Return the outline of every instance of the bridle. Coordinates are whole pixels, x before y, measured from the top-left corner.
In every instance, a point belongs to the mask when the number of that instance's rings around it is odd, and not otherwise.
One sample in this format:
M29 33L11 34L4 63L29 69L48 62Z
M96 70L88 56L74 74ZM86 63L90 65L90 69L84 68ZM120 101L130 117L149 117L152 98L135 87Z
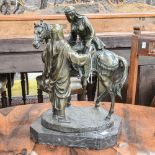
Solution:
M51 35L50 29L50 25L49 25L45 23L42 24L34 26L36 27L34 28L41 27L43 32L44 28L46 32L44 33L46 33L44 37L43 38L41 34L38 38L38 34L37 37L36 39L35 37L35 41L39 42L43 42L44 39L48 38L48 35Z

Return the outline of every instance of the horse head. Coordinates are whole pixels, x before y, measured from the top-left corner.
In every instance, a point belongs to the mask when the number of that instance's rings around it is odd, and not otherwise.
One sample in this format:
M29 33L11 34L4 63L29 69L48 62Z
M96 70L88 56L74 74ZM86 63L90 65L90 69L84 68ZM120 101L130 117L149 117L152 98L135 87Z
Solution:
M51 25L48 24L43 22L43 20L41 20L39 24L34 23L34 33L35 37L33 42L33 46L37 49L39 48L41 43L45 40L47 44L47 40L50 39L50 33Z

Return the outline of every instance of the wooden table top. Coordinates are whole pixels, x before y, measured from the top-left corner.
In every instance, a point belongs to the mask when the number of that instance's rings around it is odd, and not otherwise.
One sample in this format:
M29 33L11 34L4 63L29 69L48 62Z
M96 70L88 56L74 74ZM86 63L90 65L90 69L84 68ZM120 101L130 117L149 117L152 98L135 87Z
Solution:
M123 118L121 133L118 140L118 144L112 148L110 148L103 150L90 150L77 148L61 147L52 147L48 145L35 144L30 138L30 134L29 129L31 123L50 107L50 103L45 103L41 104L33 104L11 107L3 109L0 109L0 155L15 155L20 153L23 148L27 149L28 154L33 150L39 155L104 155L102 154L109 155L151 155L155 154L155 108L117 103L115 109L115 114L117 114ZM83 101L79 102L75 101L71 103L76 106L91 106L94 104L91 102ZM110 103L104 103L103 107L108 110Z

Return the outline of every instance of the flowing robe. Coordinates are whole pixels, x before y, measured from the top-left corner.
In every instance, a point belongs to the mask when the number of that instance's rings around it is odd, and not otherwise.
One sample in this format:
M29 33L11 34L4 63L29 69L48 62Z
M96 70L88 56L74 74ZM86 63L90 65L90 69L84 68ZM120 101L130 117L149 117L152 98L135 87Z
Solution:
M54 108L58 109L60 110L61 108L62 107L57 104L61 104L61 99L64 101L63 99L67 100L71 93L70 82L70 72L71 72L70 68L70 64L72 63L82 66L89 62L90 60L90 54L81 54L81 55L73 51L67 42L62 39L63 40L53 41L49 42L47 46L46 50L43 57L44 61L46 64L45 71L47 75L48 73L49 79L49 83L48 88L51 92L50 96L51 100L52 103L53 101Z

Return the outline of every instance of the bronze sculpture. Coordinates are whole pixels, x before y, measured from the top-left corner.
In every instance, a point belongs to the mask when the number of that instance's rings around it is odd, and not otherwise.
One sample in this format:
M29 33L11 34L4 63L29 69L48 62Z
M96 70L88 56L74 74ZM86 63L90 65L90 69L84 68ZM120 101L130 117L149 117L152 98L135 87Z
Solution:
M91 24L86 16L78 14L73 6L69 6L65 8L65 14L68 21L71 25L71 30L70 35L68 41L71 46L75 52L76 51L78 53L83 53L81 54L88 53L91 51L91 48L96 51L104 49L105 44L95 35L95 32ZM91 84L87 83L87 79L85 70L83 67L79 67L75 65L73 65L73 68L78 71L80 76L81 76L81 82L83 87L84 95L86 92L86 87L88 84L91 88ZM92 83L96 83L96 81L97 81L95 76L93 76L93 80ZM95 96L95 91L93 95L93 92L91 95Z
M121 89L125 82L127 77L128 67L127 61L123 58L119 56L118 56L112 52L104 49L105 45L97 36L96 38L95 32L91 24L86 16L78 14L73 6L67 6L65 10L65 14L67 18L67 19L71 24L71 31L70 36L68 41L72 48L78 53L89 53L92 49L96 51L98 53L96 53L92 56L91 61L90 63L86 65L83 71L84 83L83 85L86 86L87 83L86 80L89 80L89 76L91 76L97 73L97 75L104 86L105 90L104 91L98 98L96 102L96 107L100 106L99 105L99 102L103 99L106 94L109 93L112 101L109 113L107 117L109 120L114 110L115 98L116 94L117 95L121 97ZM120 69L122 68L123 75L118 78L119 73L118 68ZM76 42L78 37L79 37L80 42Z
M109 112L109 113L106 118L106 119L110 119L111 116L114 111L115 98L116 96L117 95L121 97L121 89L123 86L125 82L127 77L128 67L127 61L122 57L119 56L110 51L103 49L105 50L100 50L96 52L94 50L90 52L94 54L91 54L90 61L87 61L84 66L85 74L86 79L90 79L93 74L96 74L103 85L104 87L103 93L97 98L95 106L98 107L100 106L100 101L106 96L104 95L110 94L111 100L111 106ZM52 31L53 27L52 25L49 25L41 21L41 25L35 25L35 28L40 28L35 30L36 35L34 43L33 42L34 47L39 48L41 42L45 39L47 43L52 37L52 36L48 33ZM46 76L48 79L48 75L50 72L51 68L49 60L49 55L46 53L49 53L49 44L47 44L47 49L43 52L42 57L44 64L45 62L45 67L43 75L44 79L45 82L46 80ZM44 86L45 90L49 89L49 87L47 87L44 81Z
M90 47L94 45L94 46L96 50L100 50L104 49L105 44L95 35L95 32L91 24L86 16L78 14L73 6L69 6L65 8L65 14L68 21L70 22L71 26L71 32L68 41L69 43L72 47L74 49L79 53L88 53L90 51ZM77 42L77 37L79 37L79 42ZM78 47L76 46L79 45Z
M0 11L5 15L10 15L11 11L11 1L9 0L2 0L0 7Z
M64 39L63 31L63 27L61 25L57 24L51 26L51 27L46 24L41 22L41 24L39 25L35 25L36 31L35 29L36 36L36 40L33 44L35 47L39 48L39 45L37 41L41 40L38 36L38 32L40 35L40 29L37 28L44 28L45 25L46 27L50 29L49 34L50 32L51 39L48 41L47 46L42 56L43 61L45 64L45 68L43 74L43 85L45 89L49 93L50 97L50 100L53 104L53 116L59 118L57 119L65 118L65 108L67 105L71 93L70 86L70 70L69 63L73 63L82 66L87 63L87 62L90 58L90 54L80 55L78 54L72 50L68 44ZM45 36L48 38L45 34L44 38ZM43 30L42 33L43 35Z
M40 24L34 24L35 34L35 38L33 44L34 48L39 48L41 42L46 41L46 48L42 54L42 59L44 63L44 70L42 75L43 83L43 89L50 95L50 100L53 104L53 108L43 113L41 117L32 124L30 130L31 136L36 142L43 143L49 143L55 145L65 145L73 147L84 147L88 148L99 149L106 148L112 146L116 143L119 131L121 120L118 116L112 114L114 111L115 99L116 95L121 96L121 90L127 78L128 66L127 62L124 58L119 56L108 50L104 49L104 44L98 38L99 46L93 39L97 37L90 37L85 43L85 40L82 41L83 47L77 46L76 47L70 46L64 38L62 25L56 24L47 24L42 21L41 20ZM71 65L75 65L82 66L85 79L89 82L91 82L92 75L96 75L103 85L104 87L103 93L98 97L95 103L95 107L80 107L68 106L70 101L70 73ZM110 94L111 100L111 104L109 112L100 107L100 102L106 94ZM85 29L81 30L85 32ZM84 39L82 35L82 39Z
M25 10L25 0L2 0L0 7L0 12L1 12L5 15L10 15L11 13L16 14L20 14L24 12ZM14 11L11 10L12 5L16 6L15 7Z

